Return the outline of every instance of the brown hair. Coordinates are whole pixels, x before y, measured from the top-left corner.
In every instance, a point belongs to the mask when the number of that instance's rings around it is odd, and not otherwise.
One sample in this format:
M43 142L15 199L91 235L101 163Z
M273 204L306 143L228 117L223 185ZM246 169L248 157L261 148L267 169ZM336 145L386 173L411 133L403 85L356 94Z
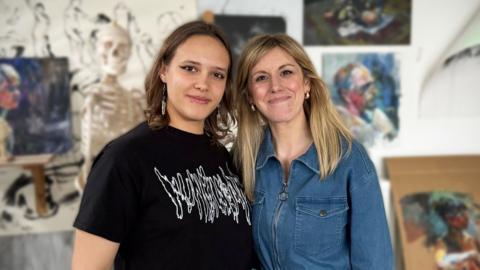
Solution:
M162 117L161 110L163 94L162 89L167 85L160 79L160 71L171 62L176 52L177 48L189 38L195 35L203 35L215 38L223 44L229 55L230 64L227 71L226 86L225 91L219 106L214 113L210 114L205 120L204 130L209 135L217 142L226 136L229 131L229 121L233 121L233 117L230 117L231 105L231 82L232 56L230 46L224 34L217 26L201 21L192 21L180 26L169 35L164 42L158 54L152 67L146 77L145 82L147 105L145 112L148 125L153 129L159 129L169 124L170 120L167 111Z
M275 34L273 35L260 35L253 38L247 43L238 61L235 85L234 89L235 111L238 123L237 139L234 148L234 159L237 166L242 171L245 190L247 197L252 201L255 182L255 168L256 158L263 138L263 134L266 121L259 112L250 110L248 84L251 71L261 58L274 48L280 48L294 58L302 70L305 80L309 80L311 97L304 102L304 109L317 152L320 171L320 179L323 179L334 171L342 156L342 141L347 143L350 150L352 137L349 131L342 122L330 98L329 92L324 82L317 74L313 64L300 44L286 34Z

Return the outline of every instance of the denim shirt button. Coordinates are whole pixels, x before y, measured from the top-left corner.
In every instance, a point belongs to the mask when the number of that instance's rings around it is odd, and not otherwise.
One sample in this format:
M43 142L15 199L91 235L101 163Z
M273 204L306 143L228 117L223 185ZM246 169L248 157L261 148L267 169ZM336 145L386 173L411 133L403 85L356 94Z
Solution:
M321 210L319 214L320 214L321 217L325 217L327 215L327 211L325 210Z

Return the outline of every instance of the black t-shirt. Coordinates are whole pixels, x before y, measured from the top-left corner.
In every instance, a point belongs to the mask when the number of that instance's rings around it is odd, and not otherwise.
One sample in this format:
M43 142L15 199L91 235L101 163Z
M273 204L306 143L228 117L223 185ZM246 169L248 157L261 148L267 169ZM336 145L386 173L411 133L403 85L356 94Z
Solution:
M151 130L146 123L142 123L131 131L108 144L95 159L84 192L79 212L74 224L76 228L121 244L117 255L125 269L251 269L253 254L250 221L250 207L242 190L242 186L226 149L222 146L213 144L207 135L196 135L168 126L158 130Z

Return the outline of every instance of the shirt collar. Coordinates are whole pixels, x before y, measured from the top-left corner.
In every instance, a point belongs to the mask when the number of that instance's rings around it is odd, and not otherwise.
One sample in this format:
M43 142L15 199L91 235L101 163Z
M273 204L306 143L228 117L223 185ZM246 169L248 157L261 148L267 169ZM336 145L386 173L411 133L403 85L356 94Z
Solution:
M264 135L262 143L259 149L259 152L257 157L256 166L256 170L260 169L265 166L265 165L270 158L275 157L275 152L271 132L267 126L264 131ZM307 167L311 170L318 174L319 172L319 166L317 152L314 144L312 143L306 152L296 159L301 162Z
M273 144L272 137L270 129L267 126L264 130L264 134L262 143L261 143L257 157L256 164L256 170L260 169L265 166L266 163L270 158L275 157L275 152Z
M320 173L319 168L319 164L318 157L315 145L316 144L312 143L306 152L302 155L295 160L297 160L303 163L304 165L317 174L319 174Z

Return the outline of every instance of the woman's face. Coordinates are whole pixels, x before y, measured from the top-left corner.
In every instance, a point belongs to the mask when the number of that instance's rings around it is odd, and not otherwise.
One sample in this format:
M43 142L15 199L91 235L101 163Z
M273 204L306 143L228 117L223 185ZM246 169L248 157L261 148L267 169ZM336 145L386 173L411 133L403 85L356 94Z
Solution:
M253 103L261 114L265 117L270 124L282 123L286 123L304 118L303 103L305 99L305 93L310 91L310 83L304 78L302 70L292 56L280 48L276 47L263 56L252 69L249 75L249 91L251 99L249 102Z
M226 85L228 68L230 64L229 55L227 50L220 41L212 37L204 35L195 35L187 39L176 49L175 54L170 63L161 70L160 75L163 82L167 84L167 109L170 119L170 123L172 126L189 129L193 126L203 129L204 121L215 109L220 102L224 93Z

